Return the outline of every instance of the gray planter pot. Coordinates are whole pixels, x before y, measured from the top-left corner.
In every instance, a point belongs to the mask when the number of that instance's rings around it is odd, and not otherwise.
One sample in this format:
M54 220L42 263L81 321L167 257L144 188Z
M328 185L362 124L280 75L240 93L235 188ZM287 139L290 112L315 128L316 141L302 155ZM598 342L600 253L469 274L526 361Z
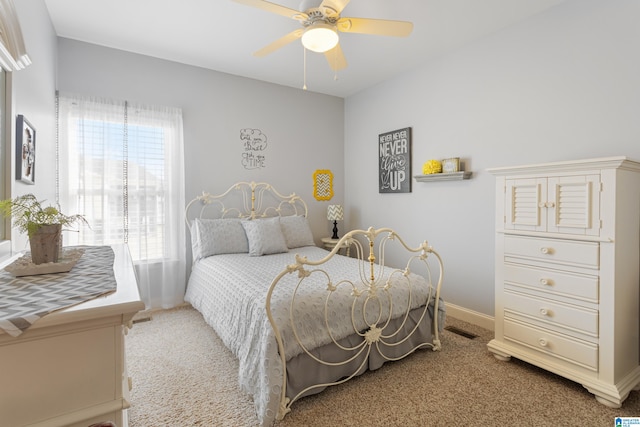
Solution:
M61 232L62 226L59 224L54 224L50 225L42 225L29 239L31 251L32 262L35 264L39 264L51 262L57 262L59 257Z

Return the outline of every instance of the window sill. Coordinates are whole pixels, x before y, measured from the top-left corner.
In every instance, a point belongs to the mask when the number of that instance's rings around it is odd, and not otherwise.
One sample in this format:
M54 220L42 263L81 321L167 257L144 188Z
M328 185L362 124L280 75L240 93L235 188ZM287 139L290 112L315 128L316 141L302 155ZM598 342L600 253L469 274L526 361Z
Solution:
M10 257L12 253L11 245L11 241L9 240L3 240L1 241L0 242L0 262L4 261Z

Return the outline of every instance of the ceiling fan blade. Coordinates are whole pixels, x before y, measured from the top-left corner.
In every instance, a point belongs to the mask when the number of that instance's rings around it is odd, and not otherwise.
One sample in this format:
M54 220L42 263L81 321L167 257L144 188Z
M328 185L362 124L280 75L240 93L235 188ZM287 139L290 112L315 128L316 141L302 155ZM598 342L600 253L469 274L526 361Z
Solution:
M326 10L323 8L329 8L336 13L334 15L339 15L349 2L351 0L323 0L319 8L322 11ZM324 13L328 16L332 16L334 13Z
M412 22L402 21L397 21L376 19L360 18L349 18L345 17L337 21L337 29L342 32L358 33L367 34L402 37L406 37L412 32L413 26Z
M326 52L325 53L325 57L328 61L329 65L334 71L338 71L343 69L347 67L347 62L339 43L334 48Z
M233 0L235 2L254 7L270 12L294 19L302 21L306 20L309 17L306 13L293 9L273 3L268 2L263 0Z
M272 43L259 50L254 53L254 56L262 57L267 55L284 46L302 37L303 29L297 29Z

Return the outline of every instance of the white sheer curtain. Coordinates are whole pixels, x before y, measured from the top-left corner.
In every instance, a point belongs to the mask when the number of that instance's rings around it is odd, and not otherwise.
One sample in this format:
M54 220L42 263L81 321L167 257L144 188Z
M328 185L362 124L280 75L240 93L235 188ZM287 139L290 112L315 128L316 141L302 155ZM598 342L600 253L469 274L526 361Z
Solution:
M128 243L136 269L140 291L147 308L170 308L183 302L186 279L185 254L183 136L181 109L132 104L128 102L60 94L58 98L58 150L57 195L63 212L85 214L90 226L81 228L78 233L68 232L64 234L64 245L106 245L120 243Z

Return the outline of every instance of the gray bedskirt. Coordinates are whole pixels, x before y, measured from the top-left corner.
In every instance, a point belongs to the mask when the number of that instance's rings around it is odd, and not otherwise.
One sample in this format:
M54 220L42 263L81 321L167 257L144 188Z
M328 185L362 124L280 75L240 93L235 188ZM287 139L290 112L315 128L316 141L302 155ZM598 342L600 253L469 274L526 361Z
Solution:
M366 349L362 354L347 364L336 366L331 366L319 363L306 353L294 357L287 362L287 397L294 399L298 394L309 386L334 382L352 375L362 363L367 354ZM360 375L366 371L379 369L388 360L384 357L396 359L406 354L417 347L432 348L426 344L432 344L432 325L433 305L429 305L429 312L422 320L415 332L404 343L391 347L380 345L380 352L375 344L373 344L367 360L355 375ZM318 359L330 362L337 362L349 359L356 352L347 353L332 343L311 351ZM397 335L398 339L386 341L396 342L405 337L415 326L424 310L424 305L411 311L402 331ZM362 342L363 338L358 335L354 334L339 341L340 345L347 347L352 347ZM445 304L441 299L439 303L438 328L441 332L445 321ZM402 324L403 317L391 321L385 332L394 331ZM300 397L319 393L327 387L323 387L315 387L304 392Z

